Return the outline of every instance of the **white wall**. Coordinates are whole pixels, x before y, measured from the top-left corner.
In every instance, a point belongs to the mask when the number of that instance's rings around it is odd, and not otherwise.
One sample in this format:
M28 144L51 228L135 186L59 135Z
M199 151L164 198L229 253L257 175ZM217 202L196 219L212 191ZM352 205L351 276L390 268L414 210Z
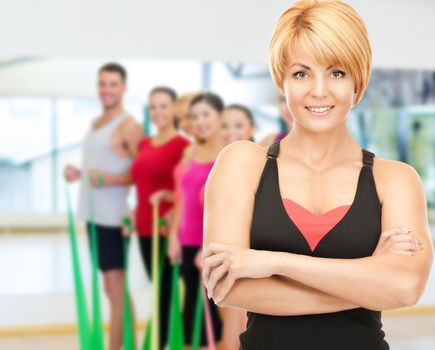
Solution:
M289 0L219 0L186 0L180 1L158 0L61 0L17 0L2 2L0 13L0 29L1 55L57 56L72 57L106 57L163 58L235 61L262 63L266 62L268 42L277 18L282 11L295 1ZM435 68L435 25L433 25L435 13L435 0L352 0L348 1L355 6L367 23L373 44L375 67L408 68Z
M0 95L12 96L19 95L23 96L84 97L96 97L96 84L97 72L100 66L108 61L108 59L90 58L47 58L21 63L0 68ZM167 61L125 59L113 59L123 64L128 72L128 89L126 98L146 101L148 90L157 85L170 85L180 92L191 91L197 91L201 86L201 66L198 62L190 61L179 61L175 62Z

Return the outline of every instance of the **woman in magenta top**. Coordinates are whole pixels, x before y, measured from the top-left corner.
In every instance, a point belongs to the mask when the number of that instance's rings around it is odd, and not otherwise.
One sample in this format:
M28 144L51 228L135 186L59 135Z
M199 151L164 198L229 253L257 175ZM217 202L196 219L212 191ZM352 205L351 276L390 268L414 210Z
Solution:
M203 197L204 187L208 176L214 164L214 160L203 163L191 159L196 155L192 153L192 157L189 161L181 176L180 183L182 191L181 200L181 204L183 209L180 224L179 235L179 239L182 246L200 247L202 243L203 221L202 223L203 201ZM195 149L192 150L194 153Z
M190 146L185 150L181 164L182 172L179 178L180 214L177 222L171 229L168 254L172 262L181 261L181 269L186 288L184 310L185 344L191 346L193 327L193 321L198 288L200 281L200 270L201 252L203 233L203 202L204 187L215 160L224 145L220 131L221 116L224 106L222 101L217 95L210 93L203 93L193 99L190 105L190 115L194 136L197 141L195 145ZM220 317L216 306L212 301L208 300L211 312L215 341L220 342L222 335L222 326ZM204 349L207 342L204 324L203 325L201 339L201 349Z
M159 203L159 215L168 219L173 205L174 180L172 175L174 168L181 158L185 147L189 144L188 140L179 135L174 125L174 110L176 95L172 89L164 87L157 87L150 92L149 99L149 108L151 120L158 129L156 136L144 139L139 145L139 151L131 170L137 193L137 207L135 213L135 224L138 235L142 258L149 277L151 278L151 265L152 203ZM161 290L161 328L161 348L163 349L167 341L167 336L171 283L170 263L167 258L164 263ZM163 247L164 235L163 230L160 239L160 247Z

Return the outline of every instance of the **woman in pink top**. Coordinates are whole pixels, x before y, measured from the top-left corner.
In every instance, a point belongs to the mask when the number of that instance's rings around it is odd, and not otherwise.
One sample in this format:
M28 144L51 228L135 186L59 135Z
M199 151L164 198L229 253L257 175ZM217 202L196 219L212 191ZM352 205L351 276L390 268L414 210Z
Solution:
M203 231L203 199L204 187L215 160L224 145L220 131L221 115L224 108L223 102L217 95L210 93L203 93L193 99L190 105L190 117L193 133L197 140L196 144L186 148L181 163L182 173L178 180L179 190L179 203L180 211L177 222L171 228L168 255L172 262L181 261L181 270L186 288L184 307L185 345L191 345L192 339L194 313L200 279L200 268ZM222 336L222 323L215 304L212 300L208 300L212 318L215 341L219 343ZM206 349L207 341L205 333L205 328L203 323L201 338L201 349Z

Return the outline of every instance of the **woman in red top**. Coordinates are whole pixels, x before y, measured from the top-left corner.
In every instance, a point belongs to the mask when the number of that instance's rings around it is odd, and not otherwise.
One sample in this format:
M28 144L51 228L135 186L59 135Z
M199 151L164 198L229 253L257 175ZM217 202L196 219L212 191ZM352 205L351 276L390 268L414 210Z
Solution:
M137 195L137 207L135 213L135 224L139 239L141 254L149 277L151 278L151 265L152 203L159 204L159 216L169 218L173 203L174 180L172 175L175 165L180 161L185 147L189 144L188 140L178 134L174 124L176 94L172 89L165 87L157 87L152 90L149 96L149 108L151 121L158 128L157 135L140 141L138 154L132 166L132 177L136 187ZM170 263L166 257L162 278L160 304L161 320L161 338L160 343L162 350L167 342L167 336L171 283ZM162 248L165 234L161 231L160 242Z

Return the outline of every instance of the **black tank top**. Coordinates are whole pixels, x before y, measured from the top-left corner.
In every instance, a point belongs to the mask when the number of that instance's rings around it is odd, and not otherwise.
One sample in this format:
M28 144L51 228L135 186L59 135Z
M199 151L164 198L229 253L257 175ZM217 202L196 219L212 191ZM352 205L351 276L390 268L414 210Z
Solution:
M280 143L276 141L268 150L267 159L256 194L250 237L250 244L252 249L287 252L317 257L349 259L371 256L377 245L381 231L381 205L376 190L372 170L374 154L362 148L363 164L359 176L354 200L346 214L321 240L313 252L302 234L286 212L279 189L278 172L276 157L278 156ZM350 310L321 314L294 316L273 316L248 312L248 323L246 331L240 335L241 349L246 350L373 350L382 350L389 349L382 330L381 312L360 308Z

